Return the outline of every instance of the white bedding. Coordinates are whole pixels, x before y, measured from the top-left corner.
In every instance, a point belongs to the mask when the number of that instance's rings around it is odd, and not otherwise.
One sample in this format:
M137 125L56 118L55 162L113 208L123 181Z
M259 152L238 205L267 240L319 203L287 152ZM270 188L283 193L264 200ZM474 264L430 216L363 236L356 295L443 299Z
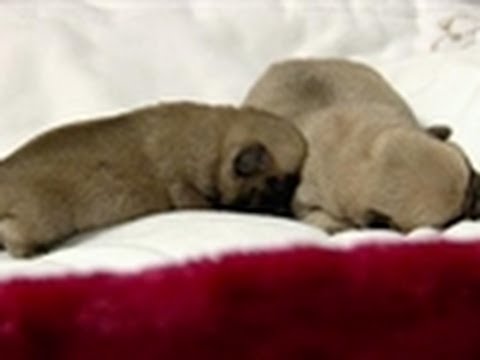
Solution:
M0 135L0 156L5 156L16 147L39 132L60 124L122 111L153 102L186 99L218 103L239 103L248 88L270 62L284 58L303 56L356 58L374 65L388 77L426 123L444 122L454 127L454 137L466 150L476 167L480 168L480 8L474 0L341 0L318 1L308 0L265 0L261 1L179 0L76 0L40 1L6 0L0 3ZM406 236L392 232L352 231L329 237L321 231L295 222L267 217L205 212L182 212L153 216L75 239L50 254L29 261L13 260L0 251L0 278L4 279L21 274L36 275L103 270L131 270L206 255L212 256L227 250L261 248L310 242L343 248L371 239L399 241L428 241L434 229L419 229ZM445 231L453 241L467 241L480 235L480 223L465 221Z

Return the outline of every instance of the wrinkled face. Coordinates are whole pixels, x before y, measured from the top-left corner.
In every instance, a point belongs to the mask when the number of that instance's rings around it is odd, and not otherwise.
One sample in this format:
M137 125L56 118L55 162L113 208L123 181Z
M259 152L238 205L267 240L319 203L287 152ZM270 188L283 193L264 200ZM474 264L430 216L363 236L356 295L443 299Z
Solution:
M425 134L419 133L393 142L380 151L378 159L374 164L372 172L374 180L369 186L371 189L363 216L364 225L370 227L386 227L408 232L416 227L425 226L444 227L461 218L478 216L478 179L461 150L453 144Z
M249 109L247 118L241 118L228 135L224 145L225 149L219 176L219 183L220 197L218 207L242 211L268 213L279 215L291 215L290 204L299 180L299 176L306 154L306 145L302 136L296 128L285 120L273 116L264 112L259 112Z

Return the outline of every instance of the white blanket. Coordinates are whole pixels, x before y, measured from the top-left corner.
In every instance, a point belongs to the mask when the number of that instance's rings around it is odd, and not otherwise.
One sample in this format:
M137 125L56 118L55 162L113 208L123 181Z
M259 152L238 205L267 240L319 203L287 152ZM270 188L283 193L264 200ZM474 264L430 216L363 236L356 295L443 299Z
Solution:
M127 110L153 102L186 99L217 103L239 103L258 75L273 61L293 57L348 57L362 60L378 68L406 98L425 123L447 123L454 128L454 139L464 147L476 167L480 169L480 7L475 0L325 0L242 0L65 0L37 1L9 0L0 3L0 135L0 156L4 156L36 134L57 125ZM0 279L20 275L62 274L71 271L130 270L206 255L213 256L227 250L261 248L313 242L326 246L349 247L360 242L377 239L397 241L427 241L436 231L432 229L419 229L406 236L392 232L352 231L329 237L321 231L298 223L269 217L197 212L185 212L153 216L75 239L54 252L32 260L12 260L4 252L0 252ZM466 221L446 230L446 234L453 241L467 241L480 235L480 223Z

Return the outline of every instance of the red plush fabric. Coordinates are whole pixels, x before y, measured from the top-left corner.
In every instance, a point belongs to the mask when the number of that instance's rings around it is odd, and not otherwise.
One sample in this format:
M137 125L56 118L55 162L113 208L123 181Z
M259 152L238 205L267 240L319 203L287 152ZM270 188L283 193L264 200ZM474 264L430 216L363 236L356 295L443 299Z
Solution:
M480 359L480 243L465 245L437 243L433 244L370 246L343 252L328 251L317 248L302 248L251 254L233 254L216 261L202 261L176 267L155 269L132 275L102 275L54 279L14 281L0 286L0 359L9 359L269 359Z

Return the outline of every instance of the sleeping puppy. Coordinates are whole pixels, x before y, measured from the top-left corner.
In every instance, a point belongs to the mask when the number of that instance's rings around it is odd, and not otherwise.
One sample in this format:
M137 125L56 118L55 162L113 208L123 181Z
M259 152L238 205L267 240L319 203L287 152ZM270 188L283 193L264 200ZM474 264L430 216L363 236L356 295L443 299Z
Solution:
M260 78L248 94L244 104L269 111L292 120L305 136L309 145L309 153L303 169L302 179L294 198L294 210L297 217L331 232L358 227L385 227L408 231L420 226L443 227L463 217L478 217L480 213L479 193L480 183L468 160L460 148L447 140L450 134L449 128L438 126L425 129L420 126L409 107L378 73L363 65L345 60L293 60L272 65Z
M0 240L12 256L20 257L30 256L75 233L116 223L149 213L188 208L221 208L267 212L281 212L288 208L306 152L306 144L300 132L289 122L260 110L182 103L174 103L154 106L106 119L70 125L45 133L22 147L0 163Z

